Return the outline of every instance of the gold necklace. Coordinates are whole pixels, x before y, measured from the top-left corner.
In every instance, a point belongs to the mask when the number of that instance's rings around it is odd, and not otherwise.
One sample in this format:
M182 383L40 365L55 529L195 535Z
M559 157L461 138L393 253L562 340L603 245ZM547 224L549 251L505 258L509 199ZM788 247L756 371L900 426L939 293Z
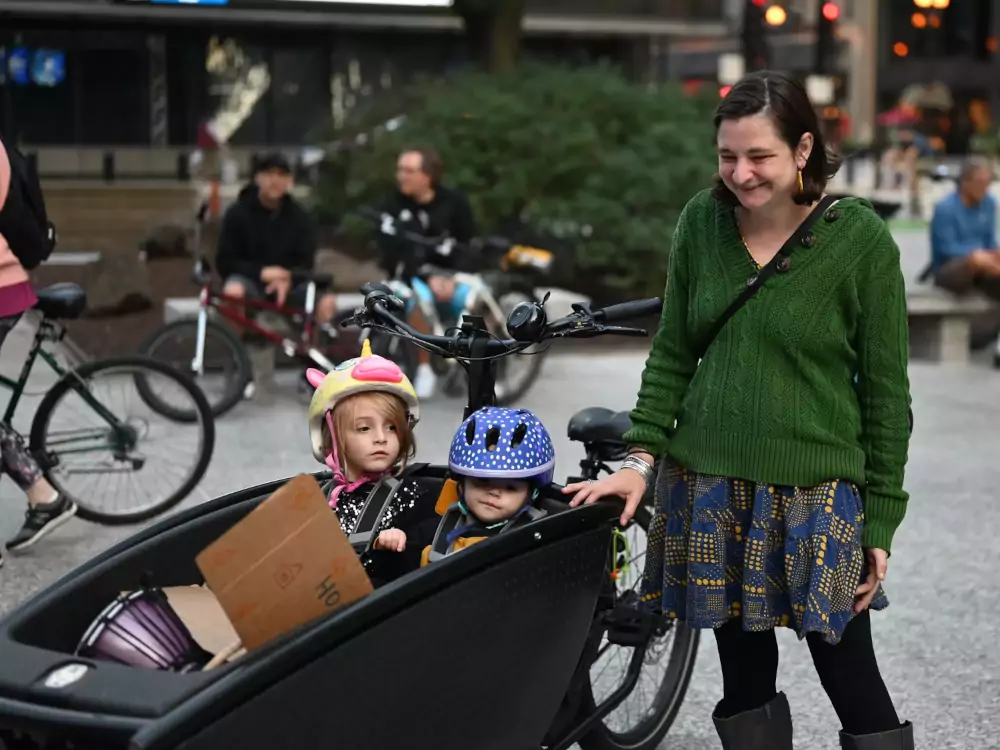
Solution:
M747 241L742 231L738 218L734 213L734 222L735 224L742 243L747 253L749 259L755 269L759 270L761 267L754 257L750 249Z

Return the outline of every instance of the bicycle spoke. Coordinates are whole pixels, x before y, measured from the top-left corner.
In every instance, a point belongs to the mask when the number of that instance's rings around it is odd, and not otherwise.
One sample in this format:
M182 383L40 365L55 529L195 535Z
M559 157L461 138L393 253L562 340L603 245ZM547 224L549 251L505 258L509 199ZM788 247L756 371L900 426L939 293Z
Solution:
M198 407L188 394L165 374L136 365L86 371L85 387L65 390L48 415L44 450L50 458L52 480L83 507L105 517L142 515L190 491L193 471L204 472L204 421L179 422L165 418L147 405L137 389L139 382L152 387L160 379L190 400L187 408L191 414L198 414ZM111 414L118 429L105 425L104 413Z

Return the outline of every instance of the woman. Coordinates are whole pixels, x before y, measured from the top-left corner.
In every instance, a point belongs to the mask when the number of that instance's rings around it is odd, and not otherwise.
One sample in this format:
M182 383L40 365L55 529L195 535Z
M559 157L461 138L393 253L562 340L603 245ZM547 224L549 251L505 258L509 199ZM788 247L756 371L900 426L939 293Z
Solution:
M19 435L7 424L0 422L0 468L12 478L26 494L29 504L25 522L20 530L5 546L10 551L21 550L31 546L43 536L75 515L77 507L69 498L59 495L44 477L39 467L24 445ZM4 238L0 235L0 347L25 310L30 309L37 301L27 274ZM0 211L6 202L11 185L11 167L6 151L0 142ZM0 567L4 560L0 554Z
M808 643L819 677L842 723L842 748L912 748L912 725L900 722L881 677L873 649L868 611L888 605L881 588L893 535L905 513L907 496L901 487L909 442L906 302L898 248L867 200L841 199L817 221L788 256L784 271L770 278L709 343L704 337L760 267L767 265L810 213L839 164L825 149L813 108L802 86L782 74L765 71L746 76L719 105L714 119L720 169L714 189L697 194L683 210L674 236L661 322L645 367L629 434L632 458L620 471L595 483L567 486L574 505L616 495L627 500L622 523L631 519L651 477L654 458L663 456L656 485L656 503L642 591L644 600L694 628L713 628L722 664L723 698L712 715L724 747L736 750L792 748L792 726L787 700L776 688L778 651L773 627L790 626Z

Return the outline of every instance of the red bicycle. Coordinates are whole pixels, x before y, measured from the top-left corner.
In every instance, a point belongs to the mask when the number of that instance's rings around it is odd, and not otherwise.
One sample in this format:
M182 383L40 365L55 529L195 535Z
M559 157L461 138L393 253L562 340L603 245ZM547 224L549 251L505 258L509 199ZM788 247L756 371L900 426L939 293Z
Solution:
M334 339L315 322L314 311L318 293L332 288L332 275L294 269L292 273L293 288L306 284L304 306L281 305L265 299L239 298L224 294L214 283L211 266L203 256L195 262L192 279L200 287L198 316L172 322L156 330L140 348L142 354L167 363L182 371L191 373L205 393L215 417L224 414L252 392L252 367L246 344L233 329L244 334L253 334L262 343L270 345L303 364L329 371L337 364L357 354L359 341L356 334L338 330L339 319L350 316L353 311L340 311L328 327L338 333ZM165 415L183 420L186 416L162 401L153 407Z

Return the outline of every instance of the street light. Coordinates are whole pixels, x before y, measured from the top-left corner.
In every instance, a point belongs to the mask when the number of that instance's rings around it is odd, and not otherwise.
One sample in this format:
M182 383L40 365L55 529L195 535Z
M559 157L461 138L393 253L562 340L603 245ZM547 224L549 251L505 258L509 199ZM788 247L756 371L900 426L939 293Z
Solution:
M933 8L934 0L913 0L915 6L922 9L928 9Z
M948 8L950 4L950 0L932 0L932 4L933 8L941 10Z
M785 23L787 19L787 13L783 7L779 5L773 5L768 7L765 13L765 21L772 26L779 26Z
M831 75L836 73L837 39L837 21L840 16L840 6L832 0L827 0L821 3L820 14L817 25L816 52L814 72L821 75Z

